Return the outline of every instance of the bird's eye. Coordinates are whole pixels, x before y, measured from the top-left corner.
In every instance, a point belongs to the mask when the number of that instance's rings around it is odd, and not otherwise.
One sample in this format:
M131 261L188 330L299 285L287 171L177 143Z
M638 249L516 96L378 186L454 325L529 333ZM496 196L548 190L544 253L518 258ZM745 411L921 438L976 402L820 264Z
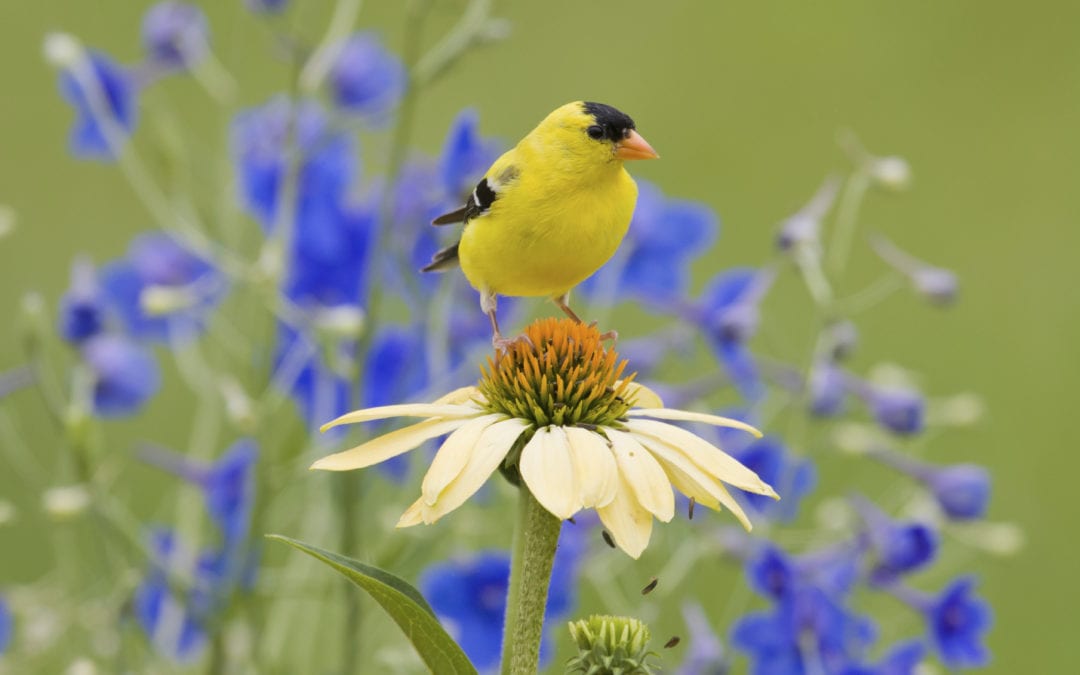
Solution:
M593 125L587 128L587 133L593 140L598 140L604 137L604 130L601 126L597 125Z

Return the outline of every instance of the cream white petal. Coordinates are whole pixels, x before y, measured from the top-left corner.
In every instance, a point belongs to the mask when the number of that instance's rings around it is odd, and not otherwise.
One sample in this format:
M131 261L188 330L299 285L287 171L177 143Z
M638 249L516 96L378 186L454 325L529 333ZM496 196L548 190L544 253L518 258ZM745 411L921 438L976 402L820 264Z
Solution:
M627 386L628 394L633 397L633 406L640 408L663 408L663 403L659 395L651 389L635 381L631 381ZM615 385L616 390L623 381L618 381Z
M424 522L422 516L425 505L422 498L414 502L401 516L395 527L400 528L415 526Z
M676 449L661 442L648 438L638 438L642 443L657 459L667 474L672 484L689 497L694 497L696 501L710 508L717 509L718 503L730 510L748 531L752 528L750 521L741 507L720 481L703 470Z
M726 453L691 432L676 426L651 420L633 419L627 422L627 428L636 435L649 438L676 450L687 457L703 470L722 481L744 490L772 497L779 498L773 489L752 471Z
M589 508L606 506L615 498L618 482L618 469L607 440L595 432L579 427L564 427L570 445L572 459L582 507Z
M562 520L572 517L581 508L580 495L576 480L570 445L562 426L549 426L538 429L522 450L519 469L522 478L535 498L548 512Z
M414 404L400 404L376 407L358 410L347 413L321 426L319 430L324 432L329 429L340 425L396 417L429 417L452 418L473 417L481 414L485 411L474 405L456 405L446 404L416 403Z
M467 386L452 391L434 401L431 405L444 405L448 404L455 405L463 405L475 400L482 399L483 397L478 388L474 386Z
M430 506L435 503L442 492L461 473L484 430L506 416L499 414L488 414L468 421L452 433L438 450L422 482L422 496L424 503Z
M450 432L467 423L468 419L457 418L453 419L437 418L421 422L377 437L351 449L321 458L311 465L311 469L342 471L363 468L379 463L413 449L428 440Z
M733 428L745 431L760 439L763 434L758 429L744 422L731 418L708 414L660 407L649 407L643 406L632 409L625 414L630 417L646 417L656 419L697 422L718 426Z
M628 433L612 429L604 429L612 443L612 450L618 465L619 472L633 490L640 504L663 522L669 522L674 514L674 497L670 482L662 467L652 454Z
M480 436L467 463L456 479L451 482L442 493L436 503L430 506L425 505L423 511L423 519L425 523L433 523L447 513L457 508L476 492L503 460L514 443L530 424L522 420L511 418L488 426Z
M633 558L637 559L645 549L650 539L652 527L652 514L638 502L631 487L620 476L614 500L606 506L598 508L597 512L602 523L611 534L616 544Z

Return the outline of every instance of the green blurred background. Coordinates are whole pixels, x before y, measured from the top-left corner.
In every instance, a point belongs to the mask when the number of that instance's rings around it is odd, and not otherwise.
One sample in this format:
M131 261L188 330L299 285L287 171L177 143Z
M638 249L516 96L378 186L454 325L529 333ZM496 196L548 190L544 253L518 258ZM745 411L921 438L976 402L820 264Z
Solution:
M1022 523L1028 543L1016 558L979 560L983 591L995 608L992 672L1064 672L1076 662L1078 548L1072 472L1080 468L1072 425L1080 367L1080 303L1076 257L1080 246L1080 3L919 0L915 2L638 2L500 3L496 10L514 25L511 39L469 54L453 72L422 95L415 144L434 154L453 115L465 105L479 108L484 132L514 140L557 104L580 98L609 102L629 112L663 159L635 169L673 195L705 201L724 221L719 245L696 269L700 279L722 266L761 263L770 253L776 222L802 205L828 171L846 166L835 140L838 129L852 128L872 151L907 157L915 173L911 192L870 200L862 221L917 254L958 272L963 284L959 306L939 312L902 294L861 319L866 362L886 358L920 371L928 392L976 391L985 395L990 413L981 425L934 442L929 457L944 461L974 460L991 466L996 480L992 518ZM17 210L17 230L0 242L0 306L8 318L0 343L0 367L15 366L21 358L14 328L21 296L39 289L52 307L66 285L71 256L86 251L98 262L117 256L150 221L112 166L71 160L64 149L71 112L58 97L54 74L41 58L42 35L64 29L128 62L138 58L137 28L146 3L123 0L48 0L32 3L5 2L0 10L0 200ZM283 83L287 70L265 57L268 38L235 0L204 2L219 57L241 78L243 104L260 103ZM20 521L0 532L0 586L36 578L48 558L33 494L0 468L0 495L24 506ZM190 142L220 145L224 128L193 83L177 81L146 104L191 129ZM48 458L58 443L31 396L13 401L20 428L34 452ZM155 402L148 420L114 432L121 444L152 425L184 431L188 403L173 394ZM381 30L391 47L401 47L405 2L366 2L359 24ZM299 0L294 19L312 36L319 34L333 3ZM453 21L464 2L436 2L424 38L428 45ZM800 312L806 296L792 293L771 304L769 312ZM876 265L863 245L851 277Z

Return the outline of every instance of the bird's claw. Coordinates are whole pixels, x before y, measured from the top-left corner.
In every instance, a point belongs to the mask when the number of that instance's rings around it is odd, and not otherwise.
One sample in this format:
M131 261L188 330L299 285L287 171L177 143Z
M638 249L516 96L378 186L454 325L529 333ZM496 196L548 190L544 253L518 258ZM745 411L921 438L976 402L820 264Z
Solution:
M613 344L617 342L618 338L618 332L615 330L610 330L601 334L599 339L602 341L611 341ZM592 321L588 324L590 328L597 328L598 322L596 321Z
M503 354L507 353L510 347L518 343L522 343L527 345L532 348L536 348L531 339L525 333L512 338L506 338L497 334L492 337L492 344L497 353Z

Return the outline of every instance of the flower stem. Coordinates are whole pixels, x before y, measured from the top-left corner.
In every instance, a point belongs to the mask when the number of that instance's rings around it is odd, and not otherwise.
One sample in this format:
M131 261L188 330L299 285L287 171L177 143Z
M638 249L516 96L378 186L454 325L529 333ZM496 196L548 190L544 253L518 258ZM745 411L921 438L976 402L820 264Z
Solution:
M503 638L502 675L515 675L536 672L539 659L539 651L552 566L561 526L560 521L541 506L523 484L521 488L518 519L515 535Z

